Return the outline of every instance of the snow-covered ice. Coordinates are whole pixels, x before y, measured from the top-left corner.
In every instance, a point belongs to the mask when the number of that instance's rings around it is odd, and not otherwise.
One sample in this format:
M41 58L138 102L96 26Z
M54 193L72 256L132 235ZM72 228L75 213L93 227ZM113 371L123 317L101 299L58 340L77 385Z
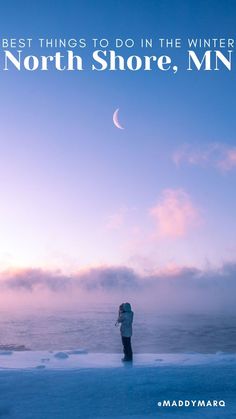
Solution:
M73 369L94 368L120 368L125 366L121 361L121 354L97 353L89 353L85 350L81 349L76 350L60 351L8 351L0 350L0 369L33 369L44 363L47 369L64 369L69 370ZM186 366L226 364L236 364L236 354L230 354L222 352L214 354L204 354L189 352L190 353L168 354L136 354L134 358L133 367L146 367L181 366Z
M136 354L133 363L122 364L120 354L87 353L82 349L63 351L0 351L0 417L12 419L86 419L90 418L105 419L149 419L158 417L180 419L213 418L233 419L236 415L236 406L235 402L236 386L235 378L236 368L236 354L219 353L211 354L184 353L180 354ZM194 408L190 407L180 408L173 407L169 408L158 407L156 402L166 400L225 400L226 407Z

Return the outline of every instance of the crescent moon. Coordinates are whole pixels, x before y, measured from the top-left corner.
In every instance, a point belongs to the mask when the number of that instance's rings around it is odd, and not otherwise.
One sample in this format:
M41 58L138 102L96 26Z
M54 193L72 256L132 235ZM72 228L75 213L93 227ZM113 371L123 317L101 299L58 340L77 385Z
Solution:
M119 129L124 129L124 127L122 127L122 126L119 122L118 114L119 112L119 108L117 108L114 113L113 116L113 122L115 126Z

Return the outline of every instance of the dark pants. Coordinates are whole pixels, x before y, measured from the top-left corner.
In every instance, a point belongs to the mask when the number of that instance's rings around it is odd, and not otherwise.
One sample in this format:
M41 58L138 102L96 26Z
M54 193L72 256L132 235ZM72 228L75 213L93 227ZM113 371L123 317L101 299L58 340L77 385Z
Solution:
M126 360L132 360L133 356L131 344L131 337L126 337L122 336L121 339L122 337L123 349L124 355Z

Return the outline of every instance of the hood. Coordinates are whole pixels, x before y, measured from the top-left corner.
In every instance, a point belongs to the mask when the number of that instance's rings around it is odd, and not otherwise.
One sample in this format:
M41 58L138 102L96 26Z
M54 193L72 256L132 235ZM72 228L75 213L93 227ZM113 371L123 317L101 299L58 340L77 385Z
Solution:
M123 303L123 311L126 312L131 312L131 307L130 303L126 302L127 303Z

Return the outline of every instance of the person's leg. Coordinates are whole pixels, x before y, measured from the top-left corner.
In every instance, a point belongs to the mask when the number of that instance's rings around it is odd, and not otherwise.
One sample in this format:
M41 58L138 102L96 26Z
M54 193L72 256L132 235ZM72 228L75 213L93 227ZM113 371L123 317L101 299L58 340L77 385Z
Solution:
M133 356L131 342L131 337L127 338L127 356L129 360L132 360Z
M129 337L123 337L122 335L122 341L124 349L124 360L132 360L132 353L131 342L131 338Z
M123 347L123 351L125 359L127 355L126 341L126 338L122 336L121 336Z

